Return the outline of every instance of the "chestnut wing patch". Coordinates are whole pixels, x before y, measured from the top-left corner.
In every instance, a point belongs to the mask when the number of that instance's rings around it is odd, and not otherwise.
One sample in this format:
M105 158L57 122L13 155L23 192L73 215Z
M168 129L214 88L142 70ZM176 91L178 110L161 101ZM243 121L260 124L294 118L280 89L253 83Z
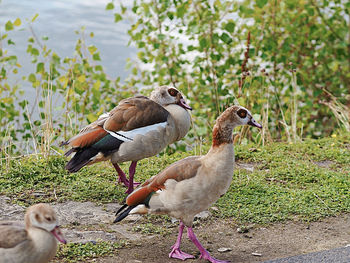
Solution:
M169 179L173 179L179 182L180 181L192 178L196 175L201 165L201 161L199 160L200 156L191 156L174 163L161 172L157 175L147 180L142 186L137 189L127 197L126 202L127 205L130 206L138 205L143 203L151 193L164 188L165 182Z

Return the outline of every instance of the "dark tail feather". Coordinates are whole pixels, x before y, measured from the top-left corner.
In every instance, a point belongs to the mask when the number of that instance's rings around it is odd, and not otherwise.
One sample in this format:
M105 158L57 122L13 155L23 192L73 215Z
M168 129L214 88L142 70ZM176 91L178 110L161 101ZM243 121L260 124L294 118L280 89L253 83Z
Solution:
M68 156L75 151L77 150L73 148L71 148L71 149L67 151L67 152L63 155L67 157Z
M115 215L116 216L124 209L129 205L125 204L119 208Z
M93 148L89 147L81 150L77 152L67 164L65 167L71 173L79 171L80 169L91 161L91 158L98 154L99 151Z
M122 206L118 211L116 215L118 215L114 221L113 223L117 223L124 219L129 214L132 209L136 207L137 206L127 206L126 204ZM127 207L128 208L124 210L123 212L122 210ZM117 214L120 213L119 215Z

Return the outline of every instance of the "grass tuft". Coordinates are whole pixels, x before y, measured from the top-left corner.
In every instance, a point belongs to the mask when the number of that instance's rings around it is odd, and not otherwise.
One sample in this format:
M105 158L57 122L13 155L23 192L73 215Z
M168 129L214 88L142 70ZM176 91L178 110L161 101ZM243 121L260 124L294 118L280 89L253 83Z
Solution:
M59 245L59 246L54 262L62 262L63 259L66 263L84 262L87 260L104 256L110 256L118 254L118 249L122 248L126 246L126 241L113 242L101 241L97 242L77 243L71 243L64 245Z
M232 184L228 192L213 205L220 209L214 212L214 217L231 218L238 223L268 223L289 220L303 220L310 221L350 211L349 191L350 187L350 133L338 136L316 140L309 139L299 143L274 143L257 148L252 145L235 146L236 158L237 163L249 163L255 167L253 171L243 169L238 166L234 172ZM47 158L40 158L28 156L21 159L12 159L6 167L1 168L0 187L0 194L6 195L12 198L14 202L20 203L26 206L40 202L62 202L67 200L84 201L90 201L98 203L122 202L125 196L125 188L120 185L116 185L117 178L116 173L108 162L97 164L84 168L77 173L71 174L67 173L64 168L66 158L59 156L51 156ZM193 154L193 152L178 152L172 155L164 155L143 160L139 162L136 172L136 180L141 182L156 174L173 162ZM121 166L124 171L128 170L128 163ZM203 146L203 152L207 151L209 146ZM134 231L152 231L148 229L139 229ZM153 222L151 216L147 222Z

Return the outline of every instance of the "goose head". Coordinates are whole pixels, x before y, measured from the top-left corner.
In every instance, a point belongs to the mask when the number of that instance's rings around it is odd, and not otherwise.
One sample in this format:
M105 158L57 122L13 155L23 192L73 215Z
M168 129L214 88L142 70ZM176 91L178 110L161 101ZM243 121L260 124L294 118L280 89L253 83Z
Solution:
M227 127L232 129L235 127L242 125L248 125L259 128L263 128L262 127L253 117L250 111L247 109L243 107L238 105L234 105L225 110L218 118L216 122L216 125L218 125L222 127Z
M166 106L172 104L176 104L188 110L192 110L192 108L187 104L180 91L179 92L176 88L165 86L161 86L156 88L151 92L150 99L154 101L163 106Z
M263 128L253 117L249 110L241 106L235 105L225 110L221 115L217 118L216 123L213 129L213 146L218 146L222 144L229 143L233 143L232 136L232 132L235 127L242 125L248 125L253 126L259 128Z
M28 210L25 215L25 219L26 229L33 228L38 228L46 231L50 233L60 242L66 244L66 240L64 239L63 235L60 230L56 214L52 207L47 204L42 203L31 206Z
M237 126L238 125L248 125L259 128L260 130L262 127L262 125L257 122L253 117L250 111L245 108L241 106L234 106L234 112L236 119Z

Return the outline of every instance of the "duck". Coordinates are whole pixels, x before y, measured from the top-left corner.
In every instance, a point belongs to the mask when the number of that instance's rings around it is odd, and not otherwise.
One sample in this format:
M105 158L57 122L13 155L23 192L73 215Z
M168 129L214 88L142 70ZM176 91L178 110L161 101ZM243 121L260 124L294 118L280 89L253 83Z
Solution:
M200 156L191 156L178 161L172 164L156 175L148 179L126 198L126 203L120 207L116 214L115 223L119 222L130 214L165 214L177 219L180 221L178 237L168 257L184 260L195 257L180 250L181 240L184 228L187 227L187 233L189 238L199 250L201 254L200 258L205 259L213 263L228 262L214 259L198 240L194 233L192 226L195 215L207 209L223 195L225 194L229 187L232 180L234 169L234 151L232 134L234 128L240 125L249 125L259 128L263 128L253 117L249 110L239 105L235 105L226 109L217 119L212 131L212 144L207 154Z
M65 244L67 243L63 236L59 227L57 217L55 211L50 205L43 203L39 203L28 208L25 214L25 227L24 227L13 222L0 222L0 263L44 263L48 262L56 255L57 247L57 241Z
M144 96L137 96L121 100L117 106L109 112L102 115L94 122L82 129L78 134L61 144L61 146L67 145L72 148L65 153L65 156L75 153L65 167L71 173L79 171L84 166L103 161L110 160L118 174L119 178L118 182L123 184L128 187L126 193L130 194L138 183L134 183L133 179L138 161L158 154L167 146L183 138L189 130L191 125L191 116L189 112L192 108L187 104L181 92L175 88L166 86L160 86L153 90L149 98ZM132 161L129 168L129 181L118 164L128 161Z

